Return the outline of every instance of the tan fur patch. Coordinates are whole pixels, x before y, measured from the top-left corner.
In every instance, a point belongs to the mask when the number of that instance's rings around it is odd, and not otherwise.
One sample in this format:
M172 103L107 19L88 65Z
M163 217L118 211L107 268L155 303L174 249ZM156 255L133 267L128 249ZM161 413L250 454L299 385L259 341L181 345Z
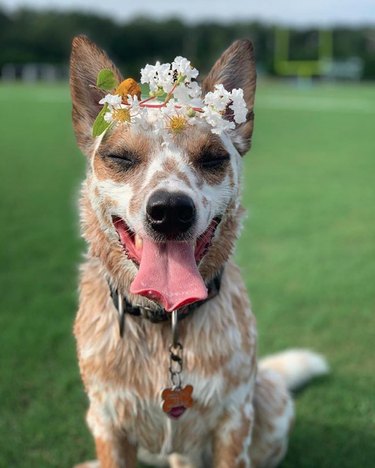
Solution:
M136 448L128 442L125 436L118 436L117 439L110 441L105 441L99 438L95 439L96 450L98 459L100 463L100 468L119 468L120 466L129 467L136 467Z
M239 422L238 428L230 430L223 441L221 431L218 431L214 437L213 442L213 454L214 452L213 465L216 468L223 468L234 467L245 466L243 462L237 463L237 460L242 451L244 442L251 431L250 422L247 418L242 418ZM224 416L220 422L220 426L224 428L225 432L225 425L231 422L232 416L228 414Z
M228 154L221 141L217 136L209 132L205 132L198 129L195 129L189 139L189 143L187 146L187 152L192 163L196 170L199 180L201 186L204 181L211 185L218 185L223 182L224 179L228 173L228 166L230 171L229 163L224 163L222 166L215 169L205 169L202 162L221 157L223 157Z
M137 134L131 132L125 128L118 127L103 138L103 140L94 156L93 166L96 177L100 180L105 180L110 179L117 183L129 183L132 188L136 189L140 187L145 168L152 152L152 142L146 137L139 138ZM113 158L110 156L117 156L134 161L134 165L128 168L126 164L122 164L122 159Z
M189 179L185 173L180 170L177 161L171 157L163 161L161 168L165 175L166 176L174 175L177 179L179 179L184 182L184 183L187 187L191 188L191 184Z
M162 166L162 170L169 174L176 172L178 169L178 165L175 159L171 158L169 158L163 161Z

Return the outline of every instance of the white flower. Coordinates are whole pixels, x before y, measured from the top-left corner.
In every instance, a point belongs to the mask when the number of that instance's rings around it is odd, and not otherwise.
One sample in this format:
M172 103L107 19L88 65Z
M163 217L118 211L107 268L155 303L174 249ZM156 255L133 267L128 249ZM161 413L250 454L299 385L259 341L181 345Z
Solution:
M152 131L161 137L164 142L171 141L173 135L184 131L190 125L210 125L212 133L219 135L224 132L235 128L235 124L246 122L247 110L242 89L234 89L229 93L222 84L217 84L212 92L208 92L202 99L202 90L199 84L194 80L198 75L198 70L192 67L190 61L179 55L171 64L158 62L154 65L147 64L141 71L141 83L148 84L150 89L150 99L141 100L136 96L127 95L126 104L122 104L122 96L118 95L107 94L99 103L108 107L103 119L109 123L131 125L134 130L143 130ZM233 116L229 119L225 119L228 106ZM164 93L168 94L167 99Z
M208 92L204 98L204 103L207 105L212 107L219 112L224 112L231 99L231 94L226 90L222 84L216 84L214 92Z
M176 87L173 93L174 98L176 99L177 103L191 107L200 107L202 104L200 97L202 92L201 88L197 82L186 83L186 84L182 83Z
M161 111L164 116L170 116L176 113L177 111L176 106L176 102L175 102L172 100L170 100L166 105L161 108Z
M141 83L144 84L148 83L151 91L156 91L158 87L157 76L157 72L159 65L160 67L160 62L156 62L156 64L154 65L147 64L144 68L141 69Z
M151 65L147 64L145 68L141 69L141 83L148 83L151 91L152 92L158 91L159 88L162 88L166 93L170 92L173 86L173 74L169 63L162 64L158 61L155 65Z
M139 126L144 122L145 118L147 119L147 110L140 107L138 97L129 95L127 97L128 103L127 105L123 104L117 105L115 106L109 105L108 110L104 116L104 120L108 123L116 122L117 123L132 124L134 127Z
M202 90L198 82L194 81L190 83L187 86L189 90L189 94L192 99L200 99L202 92Z
M139 99L136 95L132 96L133 95L128 95L127 97L127 101L128 105L127 106L129 110L132 124L143 127L147 119L147 117L148 113L146 108L142 108L140 105Z
M191 99L189 94L189 90L186 85L181 84L174 90L173 95L179 104L183 104L188 105Z
M133 112L138 112L140 109L139 100L137 95L127 95L127 103L130 108Z
M199 73L197 69L196 69L191 66L191 62L185 58L180 56L177 56L172 63L172 70L177 72L178 75L185 77L185 81L190 82L192 79L197 77Z
M231 97L232 103L229 107L233 110L235 123L236 122L238 124L246 122L246 118L248 110L243 96L243 90L241 89L233 89L231 93Z
M106 112L104 116L104 120L108 123L111 123L117 120L115 118L116 111L117 111L120 109L125 109L128 107L123 104L115 105L113 105L108 103L109 105L108 111Z
M169 63L164 63L166 64L161 64L158 70L158 83L159 87L163 89L166 93L168 93L172 90L173 86L173 74Z
M120 108L122 101L122 97L119 95L115 94L108 94L98 102L103 105L107 103L110 108Z
M214 109L210 106L205 106L201 115L212 128L212 133L220 135L222 132L233 129L235 128L235 124L232 122L224 119L221 114Z

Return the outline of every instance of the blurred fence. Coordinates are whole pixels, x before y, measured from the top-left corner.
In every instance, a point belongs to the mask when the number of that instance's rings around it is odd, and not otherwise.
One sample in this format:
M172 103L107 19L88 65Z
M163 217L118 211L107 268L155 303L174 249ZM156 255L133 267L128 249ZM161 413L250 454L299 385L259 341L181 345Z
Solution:
M14 81L19 80L26 83L31 83L39 81L48 82L54 82L67 80L69 76L69 70L67 65L59 65L44 63L39 64L33 63L20 64L6 63L1 67L0 76L2 81Z
M0 79L4 82L9 82L20 81L24 83L47 82L56 82L67 81L69 77L69 69L68 65L59 65L44 63L31 63L21 64L5 63L0 70ZM361 59L357 57L353 57L343 61L325 61L322 65L322 69L319 78L325 81L336 81L340 80L353 81L359 81L363 73L363 63ZM267 76L267 74L261 65L258 68L258 76Z
M224 24L212 22L196 23L187 23L177 17L160 20L142 17L123 23L98 15L80 12L64 12L22 9L9 13L0 7L0 80L45 81L55 81L66 79L68 75L67 69L72 39L77 34L85 34L107 51L122 70L125 66L127 75L136 77L144 64L160 60L169 62L177 55L185 55L204 74L219 55L233 40L240 38L250 38L254 44L259 74L270 76L293 76L277 66L277 50L285 37L285 29L278 40L278 27L249 20ZM281 58L284 64L290 63L288 70L294 69L299 62L304 72L295 72L294 77L300 75L333 80L375 80L375 25L360 27L338 26L328 30L287 28L287 51ZM329 53L325 52L324 58L320 53L319 37L329 37ZM324 61L323 67L306 68L306 64L319 63L323 57Z

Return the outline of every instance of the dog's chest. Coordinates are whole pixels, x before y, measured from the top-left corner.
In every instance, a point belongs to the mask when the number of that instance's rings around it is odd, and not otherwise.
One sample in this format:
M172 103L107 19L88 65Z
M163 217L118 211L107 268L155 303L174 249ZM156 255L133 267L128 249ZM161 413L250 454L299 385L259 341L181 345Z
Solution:
M149 386L146 392L136 390L127 385L104 389L101 398L101 411L112 425L124 431L140 446L152 453L160 453L171 449L184 452L197 449L203 444L209 430L214 427L222 410L223 402L223 378L216 376L213 380L199 376L190 376L187 372L184 376L186 382L193 383L194 387L193 397L194 401L193 405L177 420L170 420L161 407L161 391L163 387L150 381L145 384ZM152 394L146 394L150 389Z
M182 321L180 325L180 339L183 345L183 385L192 384L194 403L179 420L171 424L161 408L161 391L170 386L169 375L169 345L171 341L170 324L152 324L139 318L127 317L123 339L119 339L117 312L108 296L106 282L100 282L95 289L95 294L81 294L81 305L75 326L81 372L90 401L90 428L100 434L107 427L116 427L151 453L159 453L171 440L169 434L173 431L173 450L193 450L204 443L232 396L245 384L250 381L254 371L256 337L254 319L250 312L244 289L238 287L240 279L235 283L226 281L224 276L220 296L196 311L193 316Z
M195 450L204 443L207 434L215 425L223 407L228 389L225 379L225 369L213 369L214 362L205 362L187 345L185 351L185 368L182 376L184 385L193 385L193 404L178 420L170 422L168 417L161 408L162 401L161 392L170 386L168 366L168 346L153 347L139 346L138 354L133 354L132 345L124 343L121 357L114 367L110 365L112 358L102 349L100 358L105 363L94 379L89 375L87 387L91 406L96 407L102 421L127 433L132 439L152 453L159 453L165 450L169 450L168 446L172 444L174 450ZM198 360L201 365L196 365Z

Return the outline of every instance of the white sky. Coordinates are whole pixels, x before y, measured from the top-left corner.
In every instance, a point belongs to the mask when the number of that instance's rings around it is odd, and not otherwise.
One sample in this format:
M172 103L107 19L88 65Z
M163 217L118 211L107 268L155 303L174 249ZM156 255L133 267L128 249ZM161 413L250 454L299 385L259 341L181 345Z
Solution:
M354 25L359 24L375 25L375 0L235 0L138 0L134 1L124 0L0 0L0 5L11 10L19 6L26 6L38 8L56 8L62 10L73 9L101 13L119 20L125 20L140 14L146 14L153 17L160 18L173 15L189 21L217 20L221 21L261 19L270 22L276 22L293 25L321 25L344 24Z

